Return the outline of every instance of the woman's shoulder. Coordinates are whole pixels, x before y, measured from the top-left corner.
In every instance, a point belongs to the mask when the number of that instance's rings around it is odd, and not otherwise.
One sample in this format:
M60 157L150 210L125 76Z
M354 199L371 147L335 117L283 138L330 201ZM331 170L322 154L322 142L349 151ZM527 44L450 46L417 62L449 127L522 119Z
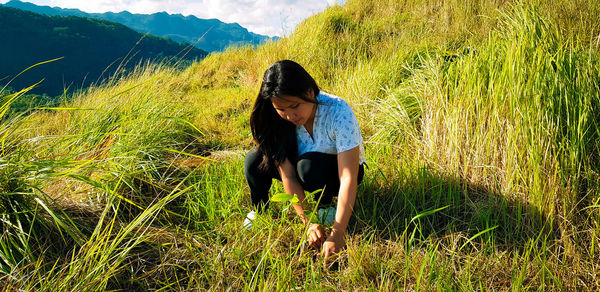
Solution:
M318 101L320 105L324 105L331 108L331 110L351 109L350 105L343 99L335 95L324 92L320 92L317 98Z
M335 129L339 128L343 124L352 123L352 121L356 120L356 116L353 110L349 104L343 99L337 96L330 94L321 92L318 97L319 105L320 106L319 113L320 119L324 125L329 125L331 129Z

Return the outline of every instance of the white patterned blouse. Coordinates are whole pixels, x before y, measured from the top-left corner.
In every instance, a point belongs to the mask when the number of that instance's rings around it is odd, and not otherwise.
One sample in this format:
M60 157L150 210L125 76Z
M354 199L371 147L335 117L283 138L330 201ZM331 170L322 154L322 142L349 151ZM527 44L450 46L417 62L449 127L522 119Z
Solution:
M359 163L364 164L365 162L363 140L356 116L348 103L339 97L322 92L317 97L318 103L313 126L313 136L312 138L304 126L298 126L296 129L298 144L298 154L301 155L308 152L317 152L331 154L337 154L351 149L359 145L360 150Z

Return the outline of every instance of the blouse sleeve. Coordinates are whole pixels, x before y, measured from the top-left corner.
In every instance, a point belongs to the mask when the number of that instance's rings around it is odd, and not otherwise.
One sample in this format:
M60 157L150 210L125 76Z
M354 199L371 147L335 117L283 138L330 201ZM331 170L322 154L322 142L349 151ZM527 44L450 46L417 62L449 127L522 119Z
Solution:
M335 134L335 144L337 152L340 153L351 149L362 144L363 141L357 119L351 107L345 102L339 104L339 108L335 116L333 126L333 131Z

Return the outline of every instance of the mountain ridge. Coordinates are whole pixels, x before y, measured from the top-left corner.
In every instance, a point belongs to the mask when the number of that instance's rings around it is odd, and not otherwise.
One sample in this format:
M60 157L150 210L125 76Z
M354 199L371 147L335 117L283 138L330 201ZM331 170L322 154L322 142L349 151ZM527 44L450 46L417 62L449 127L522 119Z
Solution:
M237 23L226 23L214 18L208 19L202 19L193 15L171 14L163 11L150 14L136 14L128 11L97 13L88 13L77 9L43 6L17 0L11 0L2 6L16 8L46 15L77 16L101 19L119 22L139 32L148 33L170 38L175 41L186 42L209 52L225 50L228 46L251 45L257 45L272 40L277 40L277 37L271 37L253 33Z
M23 70L37 63L63 57L62 59L29 70L8 85L15 88L25 88L43 79L46 80L33 93L56 95L63 94L66 88L72 88L74 84L79 88L84 88L96 81L110 76L117 71L130 69L141 62L151 61L168 62L191 62L205 57L207 52L197 48L162 37L137 32L120 23L104 20L74 16L49 16L9 7L0 7L0 33L3 37L4 45L0 47L0 81L2 86Z

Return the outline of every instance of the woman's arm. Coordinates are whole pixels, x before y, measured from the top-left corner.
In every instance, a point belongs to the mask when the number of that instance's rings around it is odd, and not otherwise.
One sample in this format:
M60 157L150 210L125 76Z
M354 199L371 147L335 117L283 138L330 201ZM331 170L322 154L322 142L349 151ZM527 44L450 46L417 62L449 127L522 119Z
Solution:
M308 233L308 237L309 245L315 248L321 247L325 239L325 231L322 226L315 224L311 224L310 220L303 210L309 210L306 204L306 202L303 188L297 180L296 171L292 164L286 159L278 168L281 177L285 192L289 194L296 194L299 200L299 204L293 204L292 206L304 224L305 226L310 224L310 227Z
M359 146L338 154L338 172L340 179L340 187L338 195L337 209L332 231L323 245L322 255L326 258L338 252L345 244L345 232L352 213L357 191L357 181L359 165L359 157L360 153Z
M299 200L299 204L293 204L292 206L298 215L305 225L310 223L309 217L305 215L304 210L308 210L308 207L307 207L303 188L297 180L296 171L290 161L287 158L282 164L278 165L278 170L280 174L285 192L292 195L296 195Z

